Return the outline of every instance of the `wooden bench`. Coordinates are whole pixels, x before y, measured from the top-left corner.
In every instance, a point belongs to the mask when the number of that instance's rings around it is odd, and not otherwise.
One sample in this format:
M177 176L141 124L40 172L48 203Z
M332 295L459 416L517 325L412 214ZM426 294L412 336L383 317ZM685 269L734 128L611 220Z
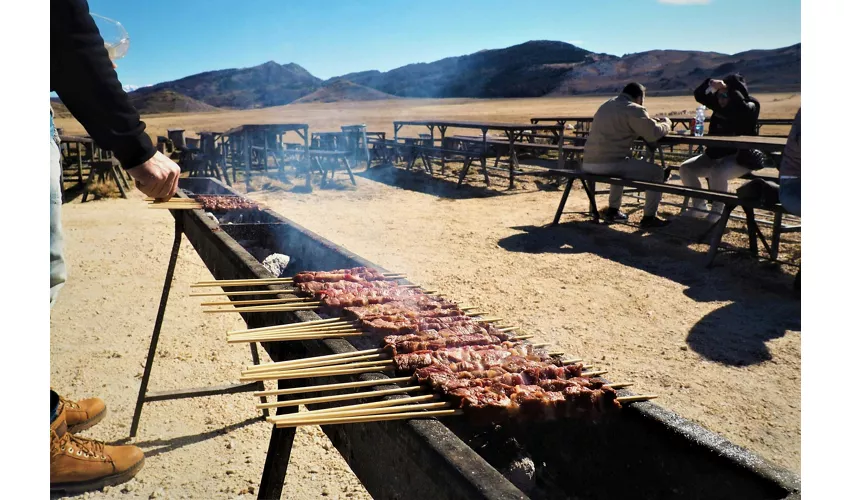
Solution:
M741 199L735 194L686 187L662 183L635 180L587 173L579 170L563 170L551 169L567 178L565 188L553 221L552 226L558 225L574 182L578 179L588 196L590 207L590 214L598 224L600 218L595 199L596 192L595 187L596 182L632 188L638 191L652 191L685 197L695 197L724 204L724 210L719 220L713 224L700 239L700 242L713 231L707 256L706 266L711 267L726 229L732 211L737 207L741 207L745 213L749 240L749 251L754 257L758 257L758 241L760 240L774 261L777 257L780 235L785 232L800 232L800 226L782 230L781 215L787 213L780 204L768 205L759 202ZM770 246L755 219L755 208L771 212L779 216L776 220Z

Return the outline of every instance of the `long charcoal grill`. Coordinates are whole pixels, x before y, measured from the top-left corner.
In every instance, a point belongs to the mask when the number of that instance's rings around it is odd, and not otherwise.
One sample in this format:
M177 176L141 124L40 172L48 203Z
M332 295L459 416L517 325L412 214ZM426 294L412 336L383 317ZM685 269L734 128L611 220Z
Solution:
M795 473L781 468L658 405L646 402L629 405L620 412L595 421L572 419L515 427L475 428L459 416L441 420L395 421L327 426L322 428L374 499L403 499L417 498L438 499L584 498L799 499L800 479ZM272 276L249 251L236 241L249 242L292 257L287 276L303 270L322 270L366 266L389 272L268 209L239 219L243 222L219 225L199 211L172 210L178 228L182 230L216 279L268 278ZM273 429L259 494L261 498L279 498L295 429ZM367 347L363 338L261 344L274 361L344 352ZM291 313L242 313L249 328L319 319L311 310ZM237 194L214 178L181 179L180 187L196 194ZM516 465L530 462L534 464L534 479L529 481ZM316 379L310 383L328 383L352 378ZM292 387L292 381L279 381L279 388ZM369 374L359 377L364 380L383 376ZM278 413L296 409L279 408ZM316 410L326 405L309 406Z

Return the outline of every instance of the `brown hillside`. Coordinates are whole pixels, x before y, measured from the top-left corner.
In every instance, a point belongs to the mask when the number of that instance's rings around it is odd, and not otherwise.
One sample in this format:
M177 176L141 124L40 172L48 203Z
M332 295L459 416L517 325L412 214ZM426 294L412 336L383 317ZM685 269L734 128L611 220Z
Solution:
M133 106L142 114L177 113L191 113L217 111L218 108L173 91L169 90L162 90L157 92L141 94L133 92L128 95Z
M345 80L336 80L329 84L308 95L294 101L294 103L311 103L316 102L327 103L345 101L368 101L390 99L398 98L396 96Z

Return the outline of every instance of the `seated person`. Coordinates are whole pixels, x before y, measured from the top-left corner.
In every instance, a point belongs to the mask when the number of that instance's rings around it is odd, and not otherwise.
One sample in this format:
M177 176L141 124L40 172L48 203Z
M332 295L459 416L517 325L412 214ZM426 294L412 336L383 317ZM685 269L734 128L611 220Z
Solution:
M797 111L783 154L779 169L780 183L780 201L783 207L790 213L801 216L801 138L800 132L801 128L801 110Z
M757 127L760 108L759 102L749 94L744 78L736 74L725 77L723 80L707 79L694 92L695 99L712 111L708 132L707 136L758 135ZM700 178L706 177L709 190L728 192L728 180L743 176L753 170L761 167L750 151L731 148L707 147L704 153L682 162L679 173L684 186L703 189ZM692 208L687 209L683 215L693 217L706 216L707 204L704 199L691 199ZM713 203L708 218L713 221L718 220L725 206L721 203Z
M645 96L645 87L633 81L625 87L620 95L605 102L594 115L593 124L585 146L582 170L592 174L607 175L631 179L658 182L664 182L664 172L662 166L630 157L631 149L635 140L640 137L650 142L654 142L668 134L672 127L671 121L667 118L657 121L651 118L643 105ZM659 219L656 215L661 196L659 192L647 192L643 217L640 224L642 228L662 227L670 221ZM628 217L620 211L623 190L622 186L610 185L609 205L603 214L606 220L624 220Z

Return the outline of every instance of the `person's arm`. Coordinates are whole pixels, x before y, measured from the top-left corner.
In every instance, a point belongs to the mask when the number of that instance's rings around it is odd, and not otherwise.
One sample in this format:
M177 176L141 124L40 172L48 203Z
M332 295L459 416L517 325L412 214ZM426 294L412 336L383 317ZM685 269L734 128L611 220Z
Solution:
M156 152L148 135L144 132L145 126L122 87L85 0L51 0L50 12L51 20L51 70L57 73L51 75L51 82L57 95L92 137L98 145L113 152L118 160L127 168L135 167L150 159Z
M629 108L629 125L637 136L641 137L646 141L652 143L667 135L671 129L672 123L668 118L658 121L650 117L646 109L636 105Z
M716 100L716 96L712 93L710 93L710 85L711 79L707 78L694 92L694 97L697 102L705 106L710 109L714 109L713 106L715 106Z
M119 80L85 0L51 0L50 13L51 35L51 87L76 119L80 122L98 145L111 151L134 179L138 188L148 196L168 199L176 192L180 169L174 162L155 150L136 109L131 104Z

